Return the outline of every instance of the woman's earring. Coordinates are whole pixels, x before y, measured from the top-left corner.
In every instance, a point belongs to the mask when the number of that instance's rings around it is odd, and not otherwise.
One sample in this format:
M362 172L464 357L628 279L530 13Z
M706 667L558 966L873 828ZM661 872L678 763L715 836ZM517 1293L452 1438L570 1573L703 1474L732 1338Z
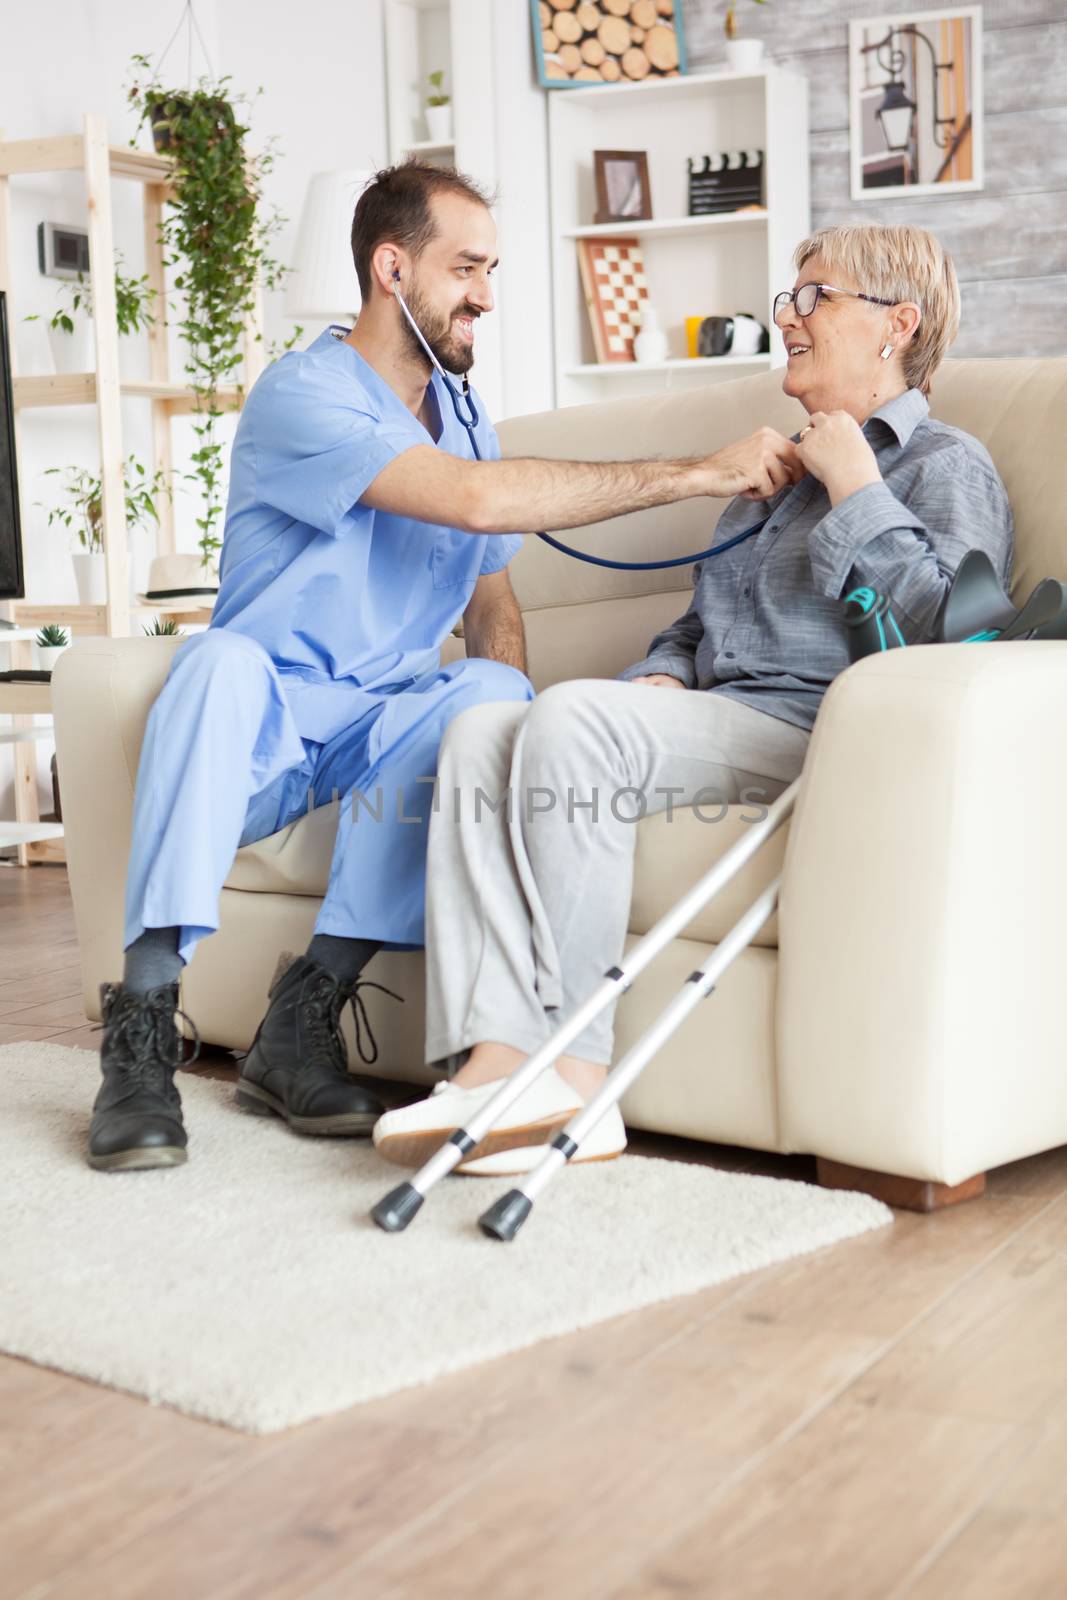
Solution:
M894 348L892 344L887 342L881 350L880 355L883 360L888 360L893 353Z

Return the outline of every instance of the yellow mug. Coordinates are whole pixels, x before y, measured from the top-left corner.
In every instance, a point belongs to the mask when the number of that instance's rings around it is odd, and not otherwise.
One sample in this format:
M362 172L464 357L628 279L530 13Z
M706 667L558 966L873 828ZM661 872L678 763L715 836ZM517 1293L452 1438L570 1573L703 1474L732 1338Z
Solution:
M698 355L698 336L701 323L705 320L704 316L686 317L685 322L687 353L688 357L695 359Z

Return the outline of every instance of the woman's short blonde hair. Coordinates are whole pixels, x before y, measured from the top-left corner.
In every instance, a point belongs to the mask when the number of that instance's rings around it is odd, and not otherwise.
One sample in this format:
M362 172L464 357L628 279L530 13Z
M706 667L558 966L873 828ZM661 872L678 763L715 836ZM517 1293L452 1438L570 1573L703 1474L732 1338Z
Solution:
M952 259L930 232L918 227L871 224L840 224L821 229L797 246L793 260L799 272L812 257L820 255L831 275L835 272L848 276L860 290L894 302L915 302L921 310L921 320L901 359L906 385L928 394L932 377L958 332L960 313L959 288Z

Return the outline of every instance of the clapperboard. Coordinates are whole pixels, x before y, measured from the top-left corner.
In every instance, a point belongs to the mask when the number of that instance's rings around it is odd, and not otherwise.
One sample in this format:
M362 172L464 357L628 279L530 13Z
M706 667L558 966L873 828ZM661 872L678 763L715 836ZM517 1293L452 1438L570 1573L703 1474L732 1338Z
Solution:
M689 216L697 216L732 211L744 206L762 204L763 150L747 150L692 157L688 158Z

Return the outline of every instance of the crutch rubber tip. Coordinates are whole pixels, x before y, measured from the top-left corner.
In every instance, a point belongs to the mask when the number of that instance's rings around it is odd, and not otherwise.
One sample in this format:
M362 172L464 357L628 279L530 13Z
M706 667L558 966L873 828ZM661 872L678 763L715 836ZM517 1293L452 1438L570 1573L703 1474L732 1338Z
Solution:
M425 1197L408 1181L393 1189L372 1209L371 1216L380 1228L389 1232L403 1231L421 1208Z
M505 1194L479 1218L479 1226L487 1236L509 1242L524 1224L533 1206L533 1201L516 1188Z

